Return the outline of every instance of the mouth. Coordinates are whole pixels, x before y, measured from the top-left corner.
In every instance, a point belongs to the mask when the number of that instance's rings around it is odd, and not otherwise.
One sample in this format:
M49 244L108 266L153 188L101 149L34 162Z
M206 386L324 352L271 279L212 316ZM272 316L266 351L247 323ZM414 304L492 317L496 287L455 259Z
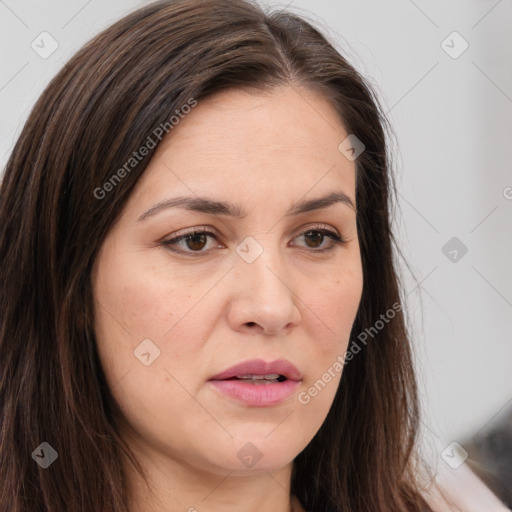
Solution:
M243 362L227 369L209 380L213 389L220 391L221 396L233 399L238 403L258 407L276 405L287 399L296 389L302 379L302 374L291 362L281 359L271 362L266 362L260 359Z
M214 376L209 380L249 380L254 383L262 381L273 382L282 382L287 380L298 381L302 380L302 375L295 365L286 359L279 359L271 362L267 362L261 359L252 359L240 363L233 366Z
M255 385L259 385L287 381L287 377L281 374L257 375L247 374L249 375L239 375L225 379L220 380L233 381L237 381L249 383Z

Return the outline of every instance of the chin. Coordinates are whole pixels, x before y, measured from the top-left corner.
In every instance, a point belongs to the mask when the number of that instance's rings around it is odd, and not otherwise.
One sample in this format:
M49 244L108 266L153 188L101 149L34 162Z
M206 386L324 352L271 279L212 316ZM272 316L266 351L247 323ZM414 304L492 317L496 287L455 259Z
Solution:
M227 448L221 455L224 462L223 467L240 475L254 475L261 471L270 472L279 470L291 463L297 455L305 447L304 443L290 442L291 436L284 430L277 435L277 430L272 432L273 427L264 429L264 433L258 432L253 435L249 434L242 436L237 436L232 441L231 447Z

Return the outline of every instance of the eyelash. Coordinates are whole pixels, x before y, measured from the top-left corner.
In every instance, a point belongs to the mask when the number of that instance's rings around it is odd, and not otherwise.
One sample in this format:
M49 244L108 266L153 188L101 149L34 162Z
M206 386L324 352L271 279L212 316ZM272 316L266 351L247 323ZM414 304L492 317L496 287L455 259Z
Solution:
M186 239L200 234L209 235L217 240L217 236L213 232L209 231L205 228L196 228L183 234L161 242L164 247L174 252L187 255L194 257L202 254L208 252L208 250L192 251L177 250L170 247ZM311 228L309 228L298 235L299 236L312 232L319 233L332 239L332 244L326 248L322 249L311 249L312 252L323 253L334 250L337 246L337 244L345 244L346 240L332 231L322 226L318 226Z

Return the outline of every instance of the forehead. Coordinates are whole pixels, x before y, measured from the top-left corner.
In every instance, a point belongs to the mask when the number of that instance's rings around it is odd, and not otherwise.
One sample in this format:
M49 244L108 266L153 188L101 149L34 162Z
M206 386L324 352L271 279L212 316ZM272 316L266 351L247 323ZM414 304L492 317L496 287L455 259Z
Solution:
M195 108L181 120L164 142L163 148L170 146L202 146L205 151L214 152L215 147L231 147L233 153L237 152L250 154L259 153L263 150L272 151L283 149L294 149L294 155L314 150L318 155L336 152L340 137L344 138L347 134L339 116L329 101L322 95L315 91L298 89L291 86L282 86L269 92L233 89L221 92L211 97L201 100Z
M321 192L337 184L354 200L355 162L348 160L337 148L348 135L337 112L328 100L318 92L285 86L267 92L231 89L199 101L197 105L182 117L160 144L140 181L140 189L157 191L172 190L206 192L213 189L220 192L230 189L230 193L249 193L257 188L266 187L291 195L302 195L315 186Z

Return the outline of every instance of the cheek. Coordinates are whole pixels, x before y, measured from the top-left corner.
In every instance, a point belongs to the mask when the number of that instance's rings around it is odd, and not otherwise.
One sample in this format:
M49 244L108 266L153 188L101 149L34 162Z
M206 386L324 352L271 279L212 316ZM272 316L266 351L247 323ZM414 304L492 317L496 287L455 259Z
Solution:
M170 287L168 281L162 278L157 279L151 269L140 265L120 260L116 266L115 272L99 271L96 290L97 301L111 317L104 318L114 331L120 329L128 332L136 339L141 337L149 337L150 332L154 335L161 334L159 330L169 329L173 325L175 316L179 314L180 305L184 303L184 290L180 289L179 282ZM177 296L181 297L181 301L176 301ZM173 307L168 306L172 303Z
M95 329L99 356L110 390L128 422L150 440L154 434L153 429L155 425L172 425L178 415L194 418L194 428L199 428L204 420L204 412L196 401L192 400L186 390L194 390L194 373L189 371L197 361L197 353L202 339L199 318L201 308L194 308L203 292L190 290L190 276L161 275L143 262L114 255L110 259L104 258L99 265L94 281L95 305ZM174 444L183 443L180 432L175 432Z
M188 385L192 378L189 369L197 360L197 355L208 335L208 313L204 308L209 304L208 300L201 300L213 283L197 275L197 271L166 269L166 273L147 263L143 252L118 254L110 250L101 261L94 279L95 301L95 330L101 361L110 383L114 385L126 374L130 373L130 380L154 378L154 385L160 386L162 378L156 376L158 371L166 381L171 377L164 370L169 368L182 384Z
M147 262L144 251L136 253L117 254L114 252L102 261L98 269L95 282L95 296L97 304L98 327L112 335L120 334L122 339L129 335L133 342L147 338L162 339L182 320L197 301L197 290L193 288L194 276L167 268L165 274Z
M311 339L317 339L317 347L321 347L322 351L331 355L345 348L349 341L350 332L362 297L363 281L362 268L357 259L354 263L345 267L322 280L317 293L309 295L311 309L317 318L317 329L310 333Z
M344 358L350 339L350 335L362 295L363 281L362 268L357 258L353 263L343 268L330 278L322 280L318 294L309 296L311 303L311 310L316 314L310 313L310 338L312 342L308 348L308 368L305 374L304 387L298 395L298 402L304 410L304 419L307 423L309 415L315 415L317 419L313 424L317 424L319 418L325 419L330 408L340 381L344 367Z

